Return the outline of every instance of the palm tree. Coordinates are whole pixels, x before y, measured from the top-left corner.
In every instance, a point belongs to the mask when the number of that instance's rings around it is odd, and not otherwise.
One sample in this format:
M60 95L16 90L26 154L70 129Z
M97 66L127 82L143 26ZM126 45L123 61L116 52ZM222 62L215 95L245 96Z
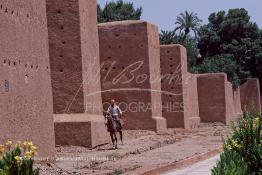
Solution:
M178 34L177 36L174 30L170 31L167 31L161 30L161 33L159 35L161 45L167 45L172 44L179 43L179 39Z
M181 36L183 33L183 41L187 38L188 34L192 31L193 31L196 39L198 35L198 31L201 24L202 20L198 18L197 14L193 12L189 13L188 11L185 11L185 13L180 13L176 20L175 24L179 26L175 28L175 31L179 30Z

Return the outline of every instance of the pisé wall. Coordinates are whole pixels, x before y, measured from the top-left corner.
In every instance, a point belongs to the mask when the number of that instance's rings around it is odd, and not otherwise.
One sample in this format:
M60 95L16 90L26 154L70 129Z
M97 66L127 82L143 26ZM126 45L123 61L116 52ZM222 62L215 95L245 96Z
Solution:
M160 52L159 39L157 27L144 21L123 21L119 22L115 22L99 24L100 59L101 69L101 76L102 98L104 105L104 110L106 110L111 99L115 99L123 110L125 123L125 129L141 129L152 130L160 132L166 129L166 120L162 117L161 106L161 98L160 57Z
M55 145L54 138L54 131L52 98L50 72L49 56L48 49L48 38L46 14L46 5L45 1L39 0L15 1L17 0L1 0L0 3L0 54L0 105L0 143L10 140L15 141L22 140L30 140L37 144L39 156L50 156L54 154L54 149Z

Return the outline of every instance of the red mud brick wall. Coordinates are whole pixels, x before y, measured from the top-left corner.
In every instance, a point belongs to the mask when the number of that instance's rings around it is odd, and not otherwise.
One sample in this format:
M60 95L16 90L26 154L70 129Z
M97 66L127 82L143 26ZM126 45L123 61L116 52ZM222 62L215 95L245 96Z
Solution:
M185 74L187 75L185 84L184 103L185 128L194 128L198 126L200 122L199 111L198 99L197 84L197 75L189 73Z
M74 0L70 1L58 0L47 0L47 13L49 37L50 53L51 73L53 94L54 106L54 113L58 114L65 113L79 113L102 114L101 96L100 89L99 50L98 34L97 21L96 0Z
M127 129L138 129L157 130L165 128L165 120L161 116L160 70L160 57L158 32L156 27L143 21L124 21L120 22L116 22L99 24L99 31L101 71L102 97L104 103L108 103L102 107L106 110L109 103L112 98L118 102L124 113L125 127Z
M0 19L1 23L0 32L0 83L0 143L10 140L14 141L23 140L31 140L37 145L39 156L49 156L54 154L55 141L54 136L54 131L52 98L50 72L48 48L48 38L46 16L46 6L45 1L39 0L18 1L12 0L2 0L0 3Z
M240 93L240 89L239 87L233 91L233 99L235 112L236 116L240 117L240 115L241 117L243 113L241 107Z
M226 104L226 124L229 124L236 116L234 104L234 100L233 91L232 84L226 80L225 84L226 86L225 92Z
M186 50L183 46L179 45L162 45L161 48L161 62L162 90L162 94L163 116L167 121L167 126L171 128L191 128L194 120L198 118L199 122L197 92L196 78L191 74L187 73L187 56ZM193 117L197 117L192 120Z
M54 105L54 114L55 128L55 134L56 144L61 145L68 145L92 147L108 142L108 137L102 114L102 104L100 76L99 46L97 20L97 7L96 0L75 0L71 1L57 0L47 0L47 12L50 50L51 73Z
M162 81L161 79L162 85L162 103L163 107L162 112L163 117L167 119L167 128L185 128L184 116L184 112L183 89L183 79L182 74L187 72L186 60L183 60L182 55L182 50L186 49L179 45L168 45L164 46L161 46L161 71Z
M226 80L226 74L222 73L211 73L209 74L199 74L197 80L198 97L199 105L199 113L201 121L202 122L219 122L226 123L227 121L226 116L226 84L225 86Z
M244 111L254 107L256 108L254 109L261 110L261 109L260 91L259 80L255 78L249 78L251 79L247 79L247 81L243 84L240 87L240 92L241 102L242 110Z

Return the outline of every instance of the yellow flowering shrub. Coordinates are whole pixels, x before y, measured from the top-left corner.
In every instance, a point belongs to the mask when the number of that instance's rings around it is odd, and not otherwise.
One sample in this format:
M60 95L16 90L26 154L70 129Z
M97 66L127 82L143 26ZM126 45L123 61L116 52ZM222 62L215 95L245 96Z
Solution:
M36 175L40 174L38 169L33 169L33 159L36 154L37 156L37 149L31 141L25 141L23 142L19 141L16 143L14 145L12 141L8 141L4 144L0 144L0 175Z
M249 111L244 113L244 117L240 121L233 125L233 129L232 136L226 139L226 141L223 146L224 150L219 159L221 159L213 170L211 175L225 175L229 174L240 175L253 175L262 174L262 117L260 112L253 111Z

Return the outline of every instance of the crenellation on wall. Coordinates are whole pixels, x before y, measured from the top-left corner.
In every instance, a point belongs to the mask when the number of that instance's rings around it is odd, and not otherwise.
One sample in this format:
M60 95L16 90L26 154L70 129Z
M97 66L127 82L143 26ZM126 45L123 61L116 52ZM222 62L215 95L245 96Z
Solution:
M233 92L232 85L227 79L227 75L224 73L208 73L204 74L199 74L197 78L198 97L199 101L199 113L201 121L202 122L220 122L226 124L230 124L231 121L237 117L237 112L236 114L235 109L233 97Z
M249 110L252 109L252 110L254 109L258 111L261 111L261 102L260 97L261 99L260 92L260 87L259 80L256 78L248 78L245 83L243 83L240 87L240 93L241 107L243 111Z
M160 132L165 130L165 121L162 117L161 110L161 99L160 68L160 60L159 41L157 27L144 21L134 21L130 21L112 22L99 24L100 57L101 73L101 77L102 97L104 110L106 110L111 99L115 99L124 111L125 129L146 129ZM146 107L150 105L150 109Z
M167 120L167 126L171 128L188 128L197 127L199 120L198 105L196 88L196 78L192 74L188 73L187 68L187 57L186 50L183 46L179 45L161 45L161 65L162 87L163 115Z
M104 125L104 118L102 114L102 107L99 63L99 47L97 21L97 11L96 0L77 0L69 1L59 0L55 1L51 0L47 0L47 18L48 23L51 71L52 88L53 92L55 125L56 144L61 145L70 145L91 147L108 142L108 138L104 136L103 139L99 139L99 134L106 135L106 128ZM101 128L99 132L93 129L94 126ZM79 116L83 119L80 121L76 120ZM65 136L73 136L73 139ZM93 118L97 118L95 122Z

